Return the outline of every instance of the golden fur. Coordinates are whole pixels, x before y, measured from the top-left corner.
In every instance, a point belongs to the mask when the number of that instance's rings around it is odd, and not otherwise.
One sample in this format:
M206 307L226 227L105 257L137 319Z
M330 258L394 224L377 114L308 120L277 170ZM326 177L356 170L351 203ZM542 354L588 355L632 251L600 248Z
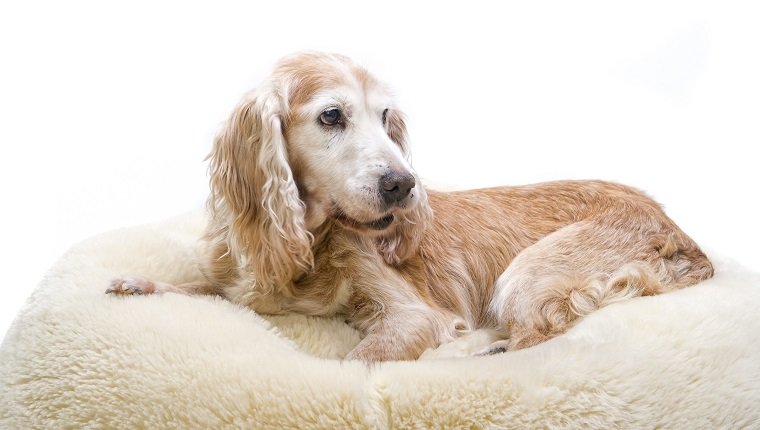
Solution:
M656 202L631 187L599 181L563 181L524 186L444 193L424 189L409 164L405 121L385 86L346 57L308 52L282 60L268 80L242 100L217 138L210 159L211 193L209 203L211 218L203 243L205 256L201 264L207 282L177 286L135 278L115 279L108 292L125 294L163 292L218 294L263 313L297 312L312 315L344 314L364 337L347 358L373 361L416 358L425 350L475 328L498 328L510 335L483 353L528 347L565 332L580 317L614 301L681 288L711 277L714 268L696 244L671 221Z

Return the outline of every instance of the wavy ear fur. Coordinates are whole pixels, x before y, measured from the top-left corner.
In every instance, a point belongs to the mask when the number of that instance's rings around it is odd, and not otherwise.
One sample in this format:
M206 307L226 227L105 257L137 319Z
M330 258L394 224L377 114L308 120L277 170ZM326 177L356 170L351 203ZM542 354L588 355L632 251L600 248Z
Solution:
M405 116L403 112L395 108L392 108L387 111L385 127L388 135L401 149L405 156L409 157L410 154L408 144L408 136Z
M432 222L433 218L433 212L429 204L426 192L419 178L415 178L417 185L412 192L418 200L417 204L411 211L407 212L390 235L379 238L376 242L378 250L388 264L399 265L416 253L425 231ZM399 145L407 159L411 158L408 143L408 136L404 114L396 109L389 109L386 119L386 131L388 135L395 143Z
M252 273L261 292L266 294L288 288L294 278L313 266L312 236L304 227L305 205L300 199L289 163L285 139L282 132L283 100L271 87L248 95L235 110L214 143L209 165L211 188L209 206L221 225L228 225L227 241L232 254L240 256L241 268Z

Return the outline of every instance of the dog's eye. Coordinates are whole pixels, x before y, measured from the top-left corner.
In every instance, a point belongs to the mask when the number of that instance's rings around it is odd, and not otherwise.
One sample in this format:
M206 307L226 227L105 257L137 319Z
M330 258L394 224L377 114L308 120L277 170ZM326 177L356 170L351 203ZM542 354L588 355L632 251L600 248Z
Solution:
M323 111L319 118L321 123L327 126L333 126L341 122L342 117L341 110L334 108Z
M387 119L388 109L386 108L382 113L382 121L383 125L385 125L387 121Z

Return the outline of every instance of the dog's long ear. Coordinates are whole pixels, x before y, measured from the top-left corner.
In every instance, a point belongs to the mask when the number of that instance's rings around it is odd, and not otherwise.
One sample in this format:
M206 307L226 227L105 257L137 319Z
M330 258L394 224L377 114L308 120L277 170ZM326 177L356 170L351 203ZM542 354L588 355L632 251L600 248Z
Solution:
M242 256L245 268L253 273L262 292L269 293L274 289L288 286L294 277L313 266L312 236L304 227L305 205L300 199L288 159L286 143L282 131L283 101L273 90L259 90L247 96L232 114L226 125L216 139L209 160L211 193L209 204L215 217L223 217L220 224L229 226L228 238L230 249Z
M403 218L399 220L395 230L389 235L379 238L376 242L379 251L388 264L397 265L402 263L416 253L425 231L432 222L433 218L433 213L428 201L427 193L418 177L416 177L416 185L412 192L414 198L418 200L416 206L410 211L404 214ZM388 135L401 149L407 159L411 160L405 116L400 110L392 108L387 111L385 119L385 127Z
M408 137L405 114L396 108L389 108L385 114L385 128L386 132L391 139L393 141L399 146L406 157L409 158L410 155L408 143Z

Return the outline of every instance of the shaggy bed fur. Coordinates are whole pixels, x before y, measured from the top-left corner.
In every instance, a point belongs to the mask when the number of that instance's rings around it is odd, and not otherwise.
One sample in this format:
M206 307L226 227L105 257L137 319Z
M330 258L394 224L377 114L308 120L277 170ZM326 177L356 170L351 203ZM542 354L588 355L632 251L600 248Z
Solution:
M443 358L466 355L494 338L484 331L422 355L432 360L381 363L370 366L358 361L340 361L359 341L359 334L339 319L290 315L265 317L221 299L170 294L117 299L103 294L103 285L116 273L139 273L177 283L196 281L202 277L194 263L197 241L207 220L198 213L156 224L107 233L74 246L47 274L8 333L0 350L0 429L54 429L335 428L760 428L760 294L760 276L716 258L716 276L691 288L614 304L590 315L564 335L532 348L485 357Z

